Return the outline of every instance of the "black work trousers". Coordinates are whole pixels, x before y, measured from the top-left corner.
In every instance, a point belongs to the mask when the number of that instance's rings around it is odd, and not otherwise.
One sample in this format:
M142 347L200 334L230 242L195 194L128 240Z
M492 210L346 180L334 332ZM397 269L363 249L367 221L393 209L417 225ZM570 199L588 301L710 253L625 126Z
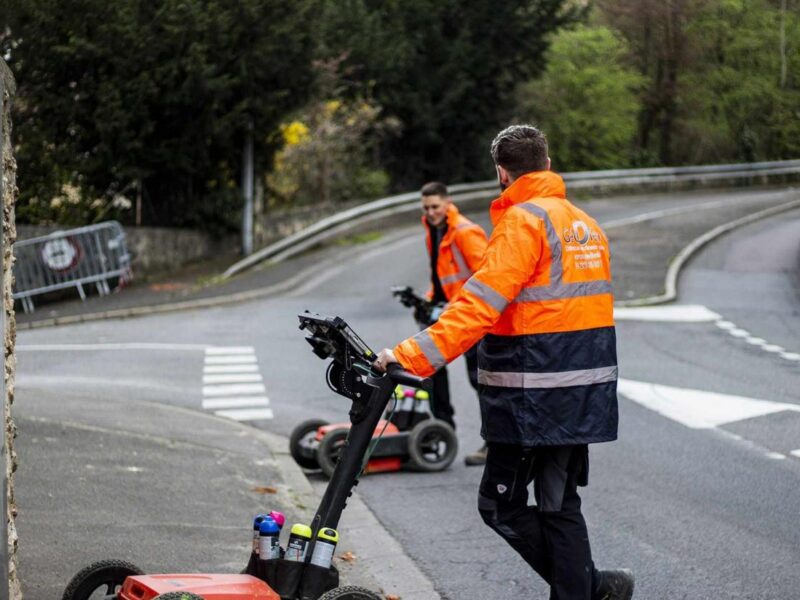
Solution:
M588 449L586 445L525 448L521 446L488 443L487 460L479 492L479 510L484 521L510 544L551 587L550 600L590 600L596 585L597 572L592 561L587 529L581 510L581 501L576 487L588 483ZM530 501L528 488L532 483L536 505Z
M438 370L432 377L433 388L432 391L432 412L435 417L448 423L455 429L454 412L455 412L450 399L448 374L446 366ZM478 387L477 376L477 344L464 353L468 377L471 385L477 391Z

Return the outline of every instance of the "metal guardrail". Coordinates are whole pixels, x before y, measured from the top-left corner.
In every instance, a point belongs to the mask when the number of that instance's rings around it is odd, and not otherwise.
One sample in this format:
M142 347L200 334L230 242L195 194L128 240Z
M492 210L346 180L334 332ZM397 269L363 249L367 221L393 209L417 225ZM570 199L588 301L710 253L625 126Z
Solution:
M561 174L570 190L597 188L621 189L638 186L653 186L690 183L711 184L725 180L733 181L742 179L763 178L786 175L800 175L800 160L718 165L590 171L565 173ZM368 202L323 219L291 235L265 247L230 266L223 274L224 279L230 277L263 261L278 262L300 253L325 240L340 235L356 226L372 220L418 209L419 192L410 192ZM448 186L452 198L456 203L492 197L498 195L498 185L496 180Z
M24 311L28 313L34 310L33 296L64 289L75 288L83 301L86 296L83 286L94 284L100 296L111 292L109 281L115 279L118 286L132 280L131 258L127 251L124 230L116 220L103 223L67 230L16 242L14 246L15 261L14 266L15 284L13 298L21 301Z

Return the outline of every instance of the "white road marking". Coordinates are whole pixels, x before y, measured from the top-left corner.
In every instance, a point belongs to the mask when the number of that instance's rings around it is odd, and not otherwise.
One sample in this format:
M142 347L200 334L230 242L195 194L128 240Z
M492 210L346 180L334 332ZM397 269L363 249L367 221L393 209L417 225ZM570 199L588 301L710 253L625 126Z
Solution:
M238 364L251 363L255 364L257 361L256 357L252 355L208 356L205 357L205 365L218 364Z
M766 340L762 338L750 337L744 338L747 343L754 345L762 346L766 344Z
M258 372L259 368L257 364L227 364L223 365L205 365L203 371L204 374L220 373L251 373Z
M258 373L233 373L231 374L216 374L204 375L202 379L203 384L230 383L237 383L260 382L263 380L262 376Z
M662 306L632 307L615 307L614 312L615 319L620 320L655 321L670 322L708 322L720 319L720 315L701 305L666 305Z
M190 344L152 343L135 343L103 343L81 344L43 344L21 345L17 346L15 350L22 351L103 351L136 350L170 351L174 350L181 351L203 351L207 349L208 345Z
M239 421L264 420L273 418L273 413L272 409L266 408L255 408L251 409L236 409L215 411L216 415Z
M778 345L770 344L768 344L761 347L765 351L773 353L782 353L784 352L784 348Z
M800 361L800 353L788 352L785 352L781 353L782 358L789 360L796 361Z
M723 329L729 330L737 328L735 324L729 321L725 320L720 320L716 322L717 326Z
M258 406L268 406L270 403L269 398L265 396L238 396L209 399L204 399L201 406L205 409L212 409L235 408Z
M727 332L734 337L746 338L750 336L749 332L743 329L737 328L733 328L735 329L731 329Z
M766 453L766 457L777 460L782 460L787 458L786 455L776 452L770 451Z
M776 402L733 395L661 385L624 379L619 379L618 390L624 396L646 407L688 427L697 429L712 428L734 422L784 411L793 411L800 412L800 405Z
M788 454L791 454L793 456L800 458L800 449L795 449L797 450L793 450Z
M241 354L250 355L254 354L254 348L251 346L243 346L239 347L231 346L227 347L223 346L219 347L211 346L213 347L206 347L206 355L237 355Z
M264 384L229 384L221 385L203 386L202 391L203 396L225 396L247 394L264 394L266 391Z

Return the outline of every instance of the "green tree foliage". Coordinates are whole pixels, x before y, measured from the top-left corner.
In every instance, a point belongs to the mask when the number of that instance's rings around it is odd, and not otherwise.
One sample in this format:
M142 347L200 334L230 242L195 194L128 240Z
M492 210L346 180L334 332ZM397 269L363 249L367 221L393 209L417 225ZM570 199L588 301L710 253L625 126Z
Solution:
M382 117L382 108L366 95L354 93L345 94L348 86L340 70L343 57L330 61L318 61L315 65L318 76L316 89L310 102L294 115L294 120L281 126L283 148L276 154L273 171L266 177L270 203L288 205L375 198L386 194L389 186L389 175L373 163L373 153L382 137L396 133L399 125L395 119Z
M263 165L274 150L271 134L288 111L304 103L310 83L313 42L307 23L313 15L312 0L119 0L29 0L22 2L5 0L0 9L9 21L1 43L19 84L15 123L20 169L20 218L40 219L54 216L51 199L76 188L89 203L109 203L122 195L132 199L141 185L144 223L206 226L234 216L241 202L237 190L243 136L252 123L257 154ZM96 212L107 215L106 205Z
M487 146L498 127L505 125L510 117L515 83L541 73L544 66L543 56L553 32L576 18L580 12L575 3L564 0L506 0L502 2L450 0L324 0L320 34L324 54L334 57L346 52L353 78L370 87L375 99L389 117L397 118L402 125L401 135L389 138L382 144L380 158L392 175L395 188L412 188L429 179L464 181L485 178L490 171Z
M792 0L597 0L595 18L607 24L624 37L630 48L629 59L647 81L640 98L636 164L685 164L709 162L746 161L797 157L799 152L800 112L800 73L800 2Z
M644 77L631 67L626 65L627 45L608 28L597 26L580 26L572 30L559 32L547 54L547 69L540 78L520 85L517 96L517 120L536 124L546 131L550 140L550 154L555 168L564 171L601 169L630 163L637 129L637 117L639 110L639 93L644 84Z

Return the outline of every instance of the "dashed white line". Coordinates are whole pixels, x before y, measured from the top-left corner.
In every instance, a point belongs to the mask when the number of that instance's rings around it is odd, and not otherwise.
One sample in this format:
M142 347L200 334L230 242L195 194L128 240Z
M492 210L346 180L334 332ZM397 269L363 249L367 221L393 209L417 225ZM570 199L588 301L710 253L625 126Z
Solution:
M800 449L796 449L789 452L790 455L800 458Z
M203 375L202 380L203 384L228 383L242 383L261 382L263 379L259 373L230 373L226 374L215 374Z
M778 345L768 344L761 347L765 351L773 353L782 353L784 352L784 348Z
M776 452L772 451L768 451L766 454L767 457L773 459L778 460L782 460L787 458L786 455Z
M796 361L800 361L800 353L788 352L785 352L781 353L782 358L789 360Z

